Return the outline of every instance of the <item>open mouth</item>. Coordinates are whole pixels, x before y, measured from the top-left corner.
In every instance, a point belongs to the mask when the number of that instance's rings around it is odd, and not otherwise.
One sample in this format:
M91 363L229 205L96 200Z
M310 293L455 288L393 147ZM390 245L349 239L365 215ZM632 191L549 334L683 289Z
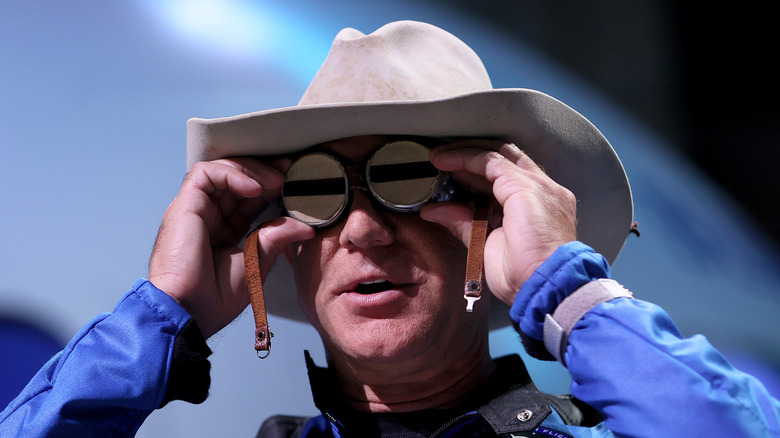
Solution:
M386 280L377 280L372 282L360 283L355 287L355 292L366 295L381 292L388 290L398 288L395 284Z

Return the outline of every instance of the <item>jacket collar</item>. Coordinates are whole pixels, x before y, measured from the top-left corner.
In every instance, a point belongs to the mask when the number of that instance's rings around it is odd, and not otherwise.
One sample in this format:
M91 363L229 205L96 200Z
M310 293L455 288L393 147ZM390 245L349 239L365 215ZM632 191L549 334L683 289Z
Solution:
M305 356L314 402L317 407L329 421L333 422L342 430L351 431L353 436L379 436L383 434L399 434L405 436L429 436L445 424L458 417L475 413L483 418L497 434L524 432L535 429L552 411L545 399L532 382L521 357L515 355L507 356L494 360L497 366L496 370L472 398L473 402L458 409L439 410L435 409L415 412L395 414L368 414L357 411L346 405L337 386L333 373L329 368L318 367L313 361L307 350Z

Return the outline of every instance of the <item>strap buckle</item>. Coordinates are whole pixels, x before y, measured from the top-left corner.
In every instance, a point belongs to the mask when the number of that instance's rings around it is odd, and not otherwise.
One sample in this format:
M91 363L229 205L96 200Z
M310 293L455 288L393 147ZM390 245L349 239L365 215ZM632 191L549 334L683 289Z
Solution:
M255 349L257 353L258 358L263 359L267 358L270 354L271 344L271 340L274 336L273 332L270 331L270 327L267 325L260 327L256 328L255 335Z

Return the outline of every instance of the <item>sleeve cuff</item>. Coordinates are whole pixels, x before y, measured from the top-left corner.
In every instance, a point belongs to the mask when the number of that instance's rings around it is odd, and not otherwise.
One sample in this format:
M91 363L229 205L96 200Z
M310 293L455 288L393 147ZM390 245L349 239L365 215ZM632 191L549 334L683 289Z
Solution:
M170 357L165 394L161 403L160 407L165 406L169 401L178 400L199 404L206 400L210 385L210 363L208 359L212 352L207 343L195 320L172 298L159 289L147 280L141 279L132 288L152 307L168 317L180 329L175 334Z
M600 279L585 284L563 300L552 314L548 313L545 318L544 333L544 344L547 350L560 362L565 366L565 353L568 342L568 338L572 330L585 314L601 303L618 298L633 298L633 294L615 281L610 279Z
M583 243L575 241L562 245L547 259L521 287L510 310L510 316L528 354L540 360L556 360L545 348L543 341L545 316L554 312L557 307L564 299L586 283L601 278L610 278L610 267L605 258Z
M166 392L161 407L173 400L182 400L190 403L199 404L205 401L209 393L210 381L210 363L208 359L212 352L195 321L190 319L175 338L170 370Z

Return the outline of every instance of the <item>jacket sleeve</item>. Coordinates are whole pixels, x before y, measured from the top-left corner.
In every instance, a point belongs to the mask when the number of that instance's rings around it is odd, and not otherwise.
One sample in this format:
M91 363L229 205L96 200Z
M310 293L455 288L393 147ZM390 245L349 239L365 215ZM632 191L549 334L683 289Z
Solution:
M188 313L171 298L145 280L139 280L128 293L124 295L112 312L98 316L86 326L36 374L21 393L0 414L0 436L133 436L149 414L169 400L178 399L199 402L206 398L209 382L208 346Z
M564 358L572 379L571 393L603 413L607 427L617 436L728 436L751 437L780 436L780 402L772 398L758 380L736 369L701 335L684 338L666 312L657 306L637 299L617 298L598 305L585 314L574 326L569 336ZM521 288L510 312L530 354L548 359L547 351L541 353L545 315L552 314L559 303L578 288L591 281L610 276L607 262L590 248L578 242L571 242L558 249Z

